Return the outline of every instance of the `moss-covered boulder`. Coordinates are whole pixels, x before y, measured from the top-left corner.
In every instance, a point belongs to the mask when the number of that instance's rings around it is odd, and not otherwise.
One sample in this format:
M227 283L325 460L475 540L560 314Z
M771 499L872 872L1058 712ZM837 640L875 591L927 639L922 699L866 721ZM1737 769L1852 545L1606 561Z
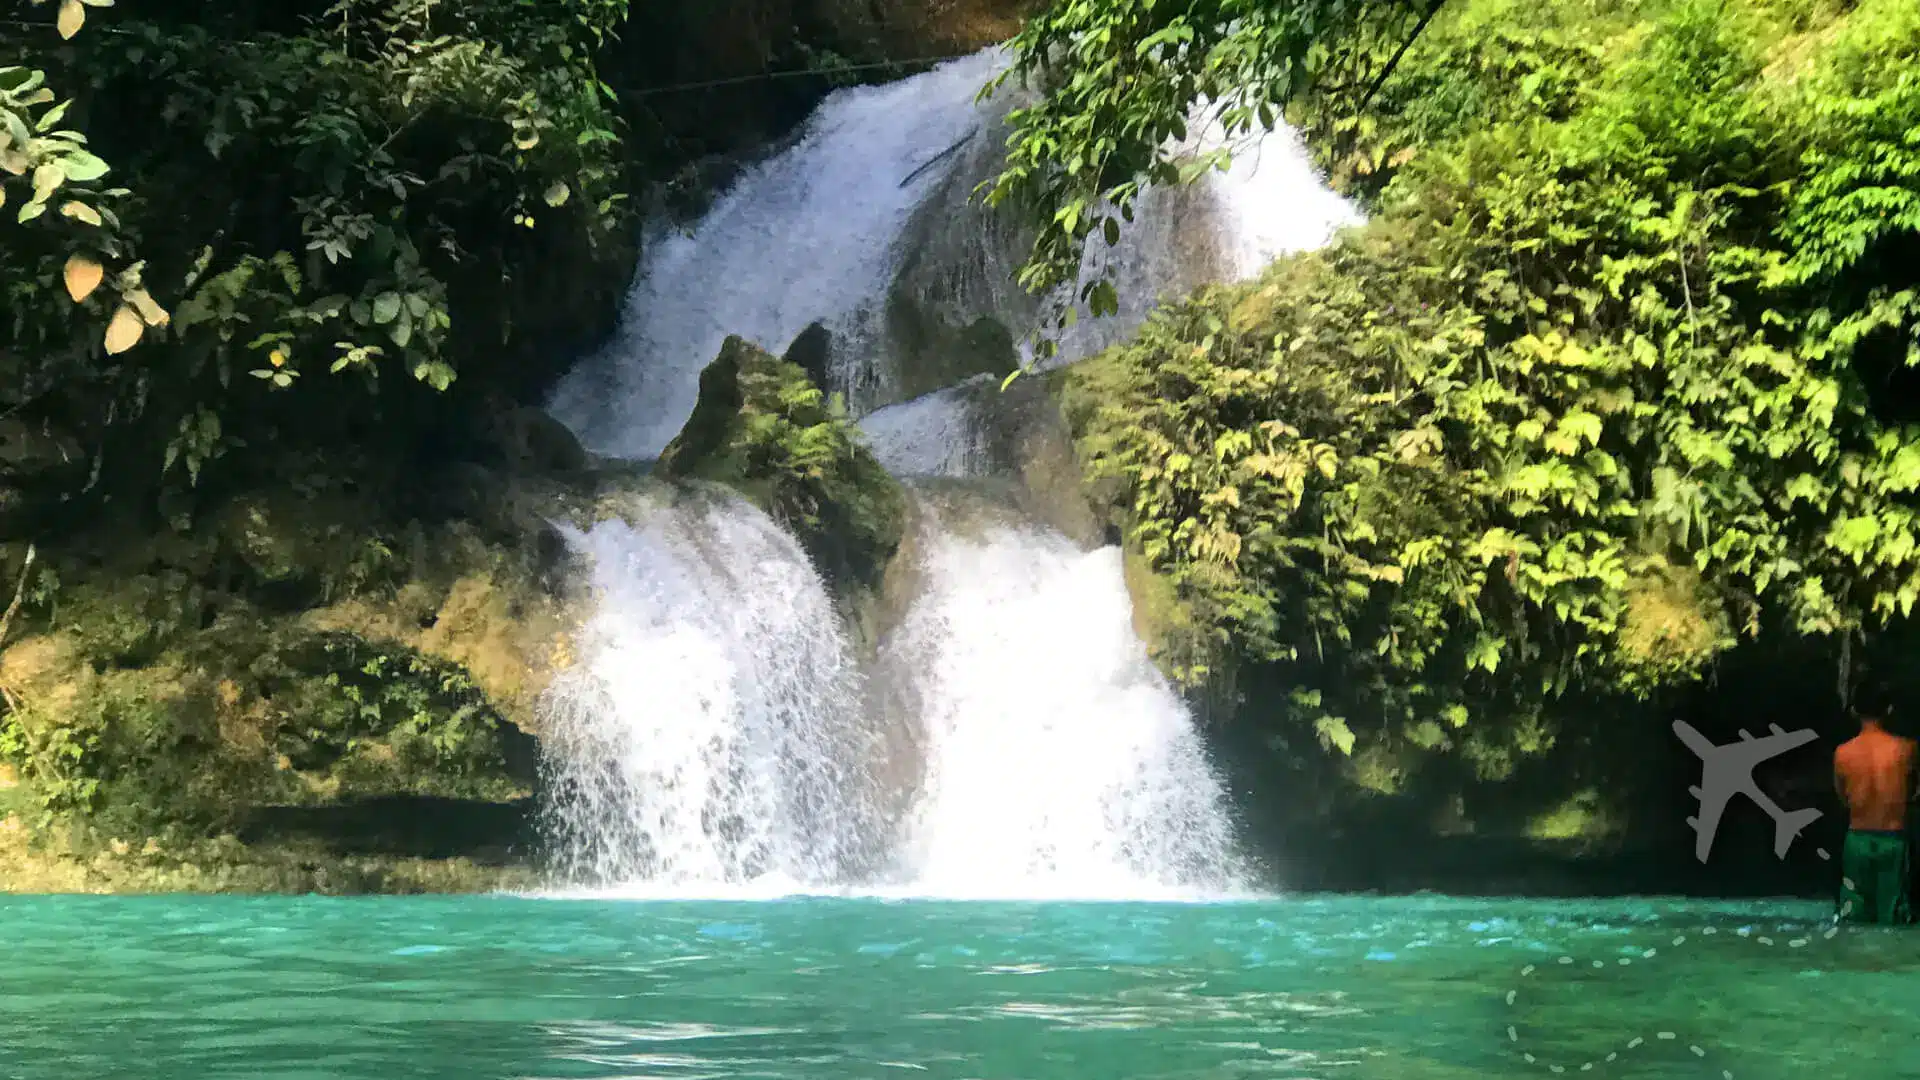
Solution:
M725 484L743 493L792 531L823 573L841 590L877 588L900 544L906 517L906 495L865 446L839 401L828 397L798 365L781 360L739 337L729 337L716 358L702 374L697 405L685 427L663 452L658 465L662 476L676 480L696 479Z

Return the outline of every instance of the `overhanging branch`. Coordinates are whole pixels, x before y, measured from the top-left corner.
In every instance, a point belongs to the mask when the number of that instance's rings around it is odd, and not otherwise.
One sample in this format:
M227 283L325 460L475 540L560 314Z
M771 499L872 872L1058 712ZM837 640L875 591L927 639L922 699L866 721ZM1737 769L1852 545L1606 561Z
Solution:
M1356 111L1364 110L1390 77L1404 56L1427 28L1434 17L1444 5L1447 0L1434 0L1423 14L1410 35L1399 47L1386 66L1374 80L1357 106Z

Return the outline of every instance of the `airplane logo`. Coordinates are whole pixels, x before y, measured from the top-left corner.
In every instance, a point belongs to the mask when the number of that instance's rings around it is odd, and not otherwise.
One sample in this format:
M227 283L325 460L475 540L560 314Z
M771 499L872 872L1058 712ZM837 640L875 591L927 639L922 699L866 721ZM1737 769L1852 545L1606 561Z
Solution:
M1716 746L1683 720L1673 722L1673 731L1703 763L1702 785L1688 789L1700 802L1700 814L1687 820L1696 833L1696 860L1705 864L1726 805L1734 795L1744 795L1775 821L1775 856L1783 859L1796 836L1823 815L1820 810L1812 808L1789 812L1782 809L1757 787L1751 772L1759 764L1817 739L1816 733L1809 729L1788 733L1778 725L1771 725L1772 735L1758 739L1741 729L1741 741Z

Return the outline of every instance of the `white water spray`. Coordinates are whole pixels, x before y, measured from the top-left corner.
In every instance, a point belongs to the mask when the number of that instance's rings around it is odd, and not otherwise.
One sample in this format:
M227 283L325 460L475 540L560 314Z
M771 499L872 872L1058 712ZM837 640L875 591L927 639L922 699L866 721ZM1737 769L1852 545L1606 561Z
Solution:
M655 458L692 413L699 372L714 358L727 334L736 334L778 353L814 321L826 323L838 346L856 350L877 334L878 304L898 263L897 239L910 215L943 175L935 158L984 122L974 98L1003 60L991 50L897 83L836 91L817 109L796 145L745 173L690 232L658 235L649 243L618 339L600 356L583 364L561 387L552 408L595 451L633 459Z
M872 741L861 720L858 674L825 588L795 541L759 511L739 499L703 500L654 511L638 525L613 520L570 538L592 561L597 610L581 637L582 662L550 690L543 738L553 795L550 815L563 876L577 883L671 890L772 881L815 887L847 879L872 839Z
M1058 533L1031 527L996 524L959 533L940 527L928 538L920 571L926 577L920 600L887 648L886 663L912 673L925 714L928 776L908 828L900 862L913 891L945 896L1098 898L1227 892L1239 883L1225 794L1183 705L1150 662L1134 629L1117 547L1083 552Z
M920 895L1115 898L1221 895L1241 884L1223 791L1191 721L1135 636L1117 550L1083 552L1058 534L1017 523L944 525L935 513L915 544L920 586L878 657L895 716L873 707L827 591L795 542L763 515L737 500L677 506L572 537L593 563L599 606L582 639L583 663L554 686L543 743L553 779L555 837L568 881L634 895L763 895L860 889ZM1006 420L990 378L897 404L947 358L916 356L888 323L888 295L909 296L922 315L955 327L989 316L1016 338L1038 324L1042 308L1011 282L1022 251L1015 226L967 198L997 167L1008 97L982 105L975 94L1005 60L992 49L909 80L830 95L792 146L748 171L689 232L662 232L650 241L618 340L567 379L552 408L594 450L635 460L655 457L692 412L700 373L731 332L778 352L815 321L830 330L832 380L852 394L882 462L897 474L979 477L1003 467L994 434ZM1292 133L1280 131L1239 148L1232 169L1185 189L1148 192L1117 248L1094 244L1082 277L1110 271L1122 301L1118 317L1079 323L1061 342L1060 363L1085 356L1131 333L1159 297L1255 274L1275 255L1316 246L1357 215L1320 184ZM1196 146L1218 145L1217 134L1197 124Z
M879 463L892 475L915 477L964 477L980 475L988 464L985 443L984 421L972 404L979 388L970 384L938 391L876 411L862 419L859 425Z
M1004 115L1017 99L1010 88L981 103L977 93L1008 61L997 47L897 83L836 91L820 105L795 145L748 170L690 231L657 230L649 241L618 337L564 381L551 404L554 413L596 451L633 460L655 458L692 412L699 374L731 333L779 353L814 321L831 333L835 379L862 410L900 400L901 366L927 359L908 355L886 333L885 310L889 289L903 288L931 310L962 321L991 315L1017 339L1036 327L1040 309L1012 281L1026 243L1007 219L980 206L973 191L997 172L1004 155ZM1292 132L1282 129L1238 146L1232 167L1185 188L1147 191L1118 247L1090 243L1086 275L1111 270L1122 306L1116 317L1081 321L1061 338L1058 363L1078 359L1128 336L1158 299L1214 281L1252 277L1277 255L1323 244L1335 228L1358 220L1352 208L1322 185ZM1223 145L1217 129L1200 124L1191 138L1193 150Z

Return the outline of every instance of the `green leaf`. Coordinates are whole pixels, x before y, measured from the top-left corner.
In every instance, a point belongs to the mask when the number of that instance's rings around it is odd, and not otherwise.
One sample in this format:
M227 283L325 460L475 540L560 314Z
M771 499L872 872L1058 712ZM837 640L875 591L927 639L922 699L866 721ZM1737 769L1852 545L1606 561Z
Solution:
M372 317L376 325L385 325L394 321L398 316L402 307L402 298L395 292L383 292L374 299L372 307Z
M1323 744L1338 750L1341 754L1351 756L1355 743L1355 735L1342 717L1323 716L1316 719L1314 725L1316 732Z
M106 162L91 153L77 149L64 154L62 160L62 168L66 176L74 182L85 183L95 181L107 175L110 170Z
M1103 279L1094 284L1089 296L1089 311L1096 316L1114 315L1118 310L1117 294L1112 281Z
M53 129L65 116L73 102L69 100L57 105L42 115L35 125L37 131L45 133Z
M67 177L64 168L58 162L47 162L37 167L33 174L32 181L36 200L45 200L64 183Z
M1869 550L1881 533L1881 524L1874 515L1862 515L1836 521L1829 534L1828 541L1834 548L1851 557L1857 562L1864 560Z
M1496 672L1501 662L1505 643L1505 639L1492 635L1480 634L1469 649L1466 659L1467 670L1484 670L1490 674Z

